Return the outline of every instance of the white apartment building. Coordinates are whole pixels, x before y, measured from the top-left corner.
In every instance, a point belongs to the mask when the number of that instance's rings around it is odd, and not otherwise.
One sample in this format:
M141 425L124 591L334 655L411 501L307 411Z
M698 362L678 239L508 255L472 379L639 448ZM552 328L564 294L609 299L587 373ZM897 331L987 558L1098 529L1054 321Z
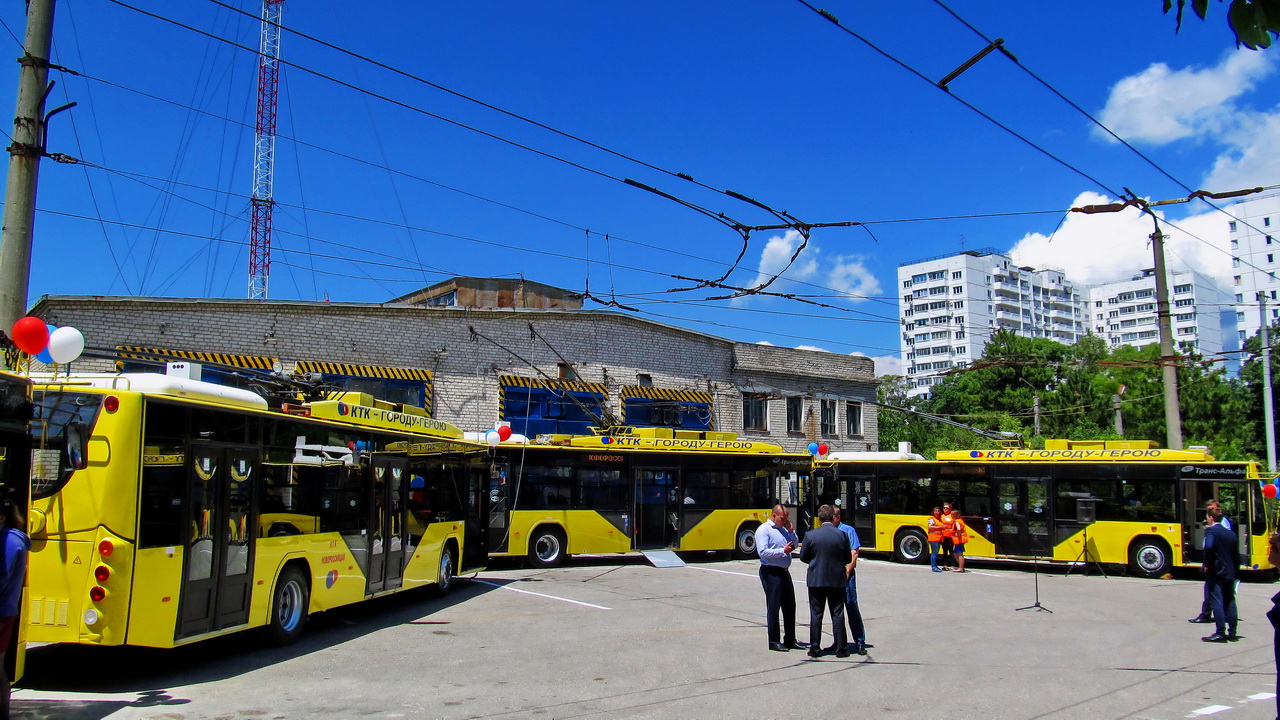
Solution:
M1025 337L1043 337L1070 345L1086 332L1084 301L1060 270L1018 267L1005 252L986 248L900 264L898 277L901 289L900 316L902 331L901 349L905 376L910 382L912 395L927 394L948 370L965 367L981 356L992 333L1005 328Z
M1174 346L1179 353L1197 353L1208 359L1222 359L1235 364L1235 356L1223 354L1238 349L1235 308L1231 306L1231 297L1222 290L1213 278L1194 271L1176 271L1167 279ZM1105 339L1110 347L1125 345L1139 347L1159 342L1157 311L1156 277L1153 269L1146 269L1129 279L1097 285L1087 289L1091 330Z
M1233 265L1231 287L1234 298L1238 339L1241 347L1244 340L1258 333L1261 326L1262 309L1258 299L1259 292L1265 296L1266 313L1272 326L1280 322L1280 281L1276 278L1280 270L1280 192L1236 202L1225 209L1237 219L1228 221Z

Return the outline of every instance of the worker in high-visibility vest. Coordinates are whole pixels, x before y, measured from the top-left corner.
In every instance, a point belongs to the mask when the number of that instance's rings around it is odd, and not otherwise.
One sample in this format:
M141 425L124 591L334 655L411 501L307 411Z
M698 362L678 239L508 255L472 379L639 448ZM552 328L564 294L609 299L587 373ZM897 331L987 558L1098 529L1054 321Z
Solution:
M954 544L954 529L953 506L949 501L943 504L942 511L943 537L941 545L942 566L944 570L950 570L954 563L952 556L952 548Z
M942 511L941 507L934 507L931 515L927 520L927 536L930 547L930 561L932 572L941 572L944 570L937 565L938 553L944 536L943 531L944 526L942 516Z
M952 509L953 527L953 539L952 554L957 563L958 567L957 572L965 572L964 564L966 542L968 541L967 526L958 509Z

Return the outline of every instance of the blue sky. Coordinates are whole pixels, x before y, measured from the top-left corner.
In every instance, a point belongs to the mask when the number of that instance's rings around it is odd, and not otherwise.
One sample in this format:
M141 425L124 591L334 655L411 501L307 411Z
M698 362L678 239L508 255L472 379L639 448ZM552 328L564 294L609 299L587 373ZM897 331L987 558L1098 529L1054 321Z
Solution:
M1218 2L1206 23L1190 16L1179 35L1157 2L912 1L871 3L836 0L822 6L878 50L798 2L388 2L342 6L290 0L285 9L280 92L270 299L382 302L453 275L525 277L634 307L643 317L738 340L878 356L898 354L897 267L902 262L986 247L1012 251L1019 263L1060 267L1084 283L1126 277L1149 265L1149 221L1131 213L1065 217L1073 204L1111 200L1126 188L1154 200L1280 182L1280 51L1236 50ZM79 103L51 123L49 148L92 165L42 164L30 299L46 294L245 297L256 73L257 48L260 6L241 0L61 0L56 10L54 62L81 74L56 73L50 106ZM1226 217L1202 204L1169 208L1167 217L1191 234L1171 230L1171 260L1227 275ZM744 239L715 215L749 226L777 224L778 217L723 193L733 190L808 223L865 222L866 226L817 229L793 264L799 233L764 229ZM937 81L987 44L995 37L1046 85L997 52L941 90L918 75ZM733 299L682 277L755 287L787 268L767 289L813 301L755 295ZM20 54L22 3L0 9L13 58ZM1054 91L1101 120L1152 162L1107 137ZM434 84L592 143L594 147L441 90ZM17 63L0 80L0 97L16 97ZM663 191L704 212L624 183L629 179Z

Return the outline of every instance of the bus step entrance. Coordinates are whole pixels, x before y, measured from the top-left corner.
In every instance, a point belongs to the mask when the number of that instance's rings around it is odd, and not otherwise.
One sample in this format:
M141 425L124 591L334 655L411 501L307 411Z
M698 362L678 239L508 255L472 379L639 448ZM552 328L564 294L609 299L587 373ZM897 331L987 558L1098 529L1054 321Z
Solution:
M652 565L659 568L670 567L681 567L687 565L674 551L668 550L645 550L641 553L650 561Z

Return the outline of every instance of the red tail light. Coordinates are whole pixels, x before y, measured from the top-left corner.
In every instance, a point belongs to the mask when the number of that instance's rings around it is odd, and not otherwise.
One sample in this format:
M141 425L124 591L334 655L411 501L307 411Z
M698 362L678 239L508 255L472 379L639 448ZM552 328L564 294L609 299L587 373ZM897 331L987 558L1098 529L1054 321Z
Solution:
M99 553L104 557L110 556L114 550L114 545L110 540L104 539L99 543L98 548Z
M104 409L109 413L115 413L119 408L120 402L118 397L112 395L106 397L103 404Z
M94 586L90 591L90 598L95 602L100 602L105 598L106 592L104 588L100 586Z
M96 579L99 583L105 583L109 578L111 574L110 568L104 565L100 565L95 568L94 574Z

